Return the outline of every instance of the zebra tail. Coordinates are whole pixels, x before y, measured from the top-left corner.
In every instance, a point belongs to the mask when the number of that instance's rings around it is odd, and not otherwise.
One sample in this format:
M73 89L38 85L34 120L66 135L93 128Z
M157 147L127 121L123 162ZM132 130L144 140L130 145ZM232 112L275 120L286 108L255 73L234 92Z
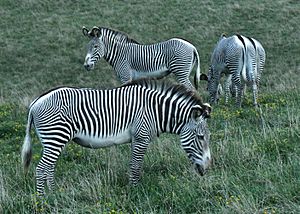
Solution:
M26 129L26 133L23 144L21 153L22 165L23 165L25 174L27 174L28 170L32 157L32 149L30 133L31 128L33 120L31 112L31 109L28 114L28 120Z
M196 89L198 89L199 84L200 80L201 71L200 70L200 58L196 48L194 50L194 54L196 57L197 63L197 67L196 72L194 76L194 84Z

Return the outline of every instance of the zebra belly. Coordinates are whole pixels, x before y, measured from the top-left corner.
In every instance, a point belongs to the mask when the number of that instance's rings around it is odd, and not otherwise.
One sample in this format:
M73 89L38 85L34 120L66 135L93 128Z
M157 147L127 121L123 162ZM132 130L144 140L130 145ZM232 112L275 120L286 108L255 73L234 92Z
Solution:
M113 136L103 137L89 136L82 133L76 134L73 140L74 141L78 144L85 147L92 148L98 148L107 147L120 144L129 143L131 140L131 134L130 129L128 129L123 132L119 133L118 134Z
M145 72L146 71L132 71L132 79L151 78L152 77L161 78L169 74L170 71L165 67L163 67L158 70Z

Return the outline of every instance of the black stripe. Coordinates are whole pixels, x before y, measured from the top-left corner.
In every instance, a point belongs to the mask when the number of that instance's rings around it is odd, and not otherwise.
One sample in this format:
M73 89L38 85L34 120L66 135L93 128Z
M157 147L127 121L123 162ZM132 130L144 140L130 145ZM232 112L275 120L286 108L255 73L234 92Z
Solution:
M245 41L244 40L242 36L238 34L235 35L240 39L243 44L244 48L246 49Z
M171 111L172 110L170 104L170 102L172 98L172 96L171 96L165 99L165 107L164 112L165 118L164 116L165 120L163 126L164 130L166 131L167 126L170 121L169 122L170 118L168 117L169 115L169 111ZM165 95L167 95L169 91L170 90L166 90L165 93Z
M250 41L254 47L255 51L256 50L256 46L255 43L251 37L247 37Z

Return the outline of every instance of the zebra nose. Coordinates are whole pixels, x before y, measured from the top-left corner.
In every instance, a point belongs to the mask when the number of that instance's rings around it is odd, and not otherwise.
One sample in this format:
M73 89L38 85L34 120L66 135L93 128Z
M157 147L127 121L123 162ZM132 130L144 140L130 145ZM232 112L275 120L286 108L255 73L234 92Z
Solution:
M85 69L89 71L91 68L91 66L89 64L85 63L84 65Z
M196 169L198 173L202 176L204 176L206 172L206 169L204 168L205 167L199 164L194 165L196 166Z

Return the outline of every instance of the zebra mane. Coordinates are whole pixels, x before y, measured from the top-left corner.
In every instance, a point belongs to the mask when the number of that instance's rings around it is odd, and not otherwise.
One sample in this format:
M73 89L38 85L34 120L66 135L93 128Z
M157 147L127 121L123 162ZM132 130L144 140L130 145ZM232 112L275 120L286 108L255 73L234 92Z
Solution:
M158 81L154 78L141 78L143 79L134 80L129 83L125 84L119 87L124 87L134 85L139 85L144 86L147 88L156 90L161 92L162 93L171 93L171 96L175 96L187 98L193 100L194 103L202 106L203 105L202 98L194 91L189 90L188 88L181 84L175 84L168 81Z
M114 30L109 28L103 27L99 27L101 30L101 34L104 30L104 32L108 32L113 34L114 35L116 40L121 42L124 41L128 42L129 43L140 44L140 43L133 39L129 37L128 36L128 35L122 32Z

